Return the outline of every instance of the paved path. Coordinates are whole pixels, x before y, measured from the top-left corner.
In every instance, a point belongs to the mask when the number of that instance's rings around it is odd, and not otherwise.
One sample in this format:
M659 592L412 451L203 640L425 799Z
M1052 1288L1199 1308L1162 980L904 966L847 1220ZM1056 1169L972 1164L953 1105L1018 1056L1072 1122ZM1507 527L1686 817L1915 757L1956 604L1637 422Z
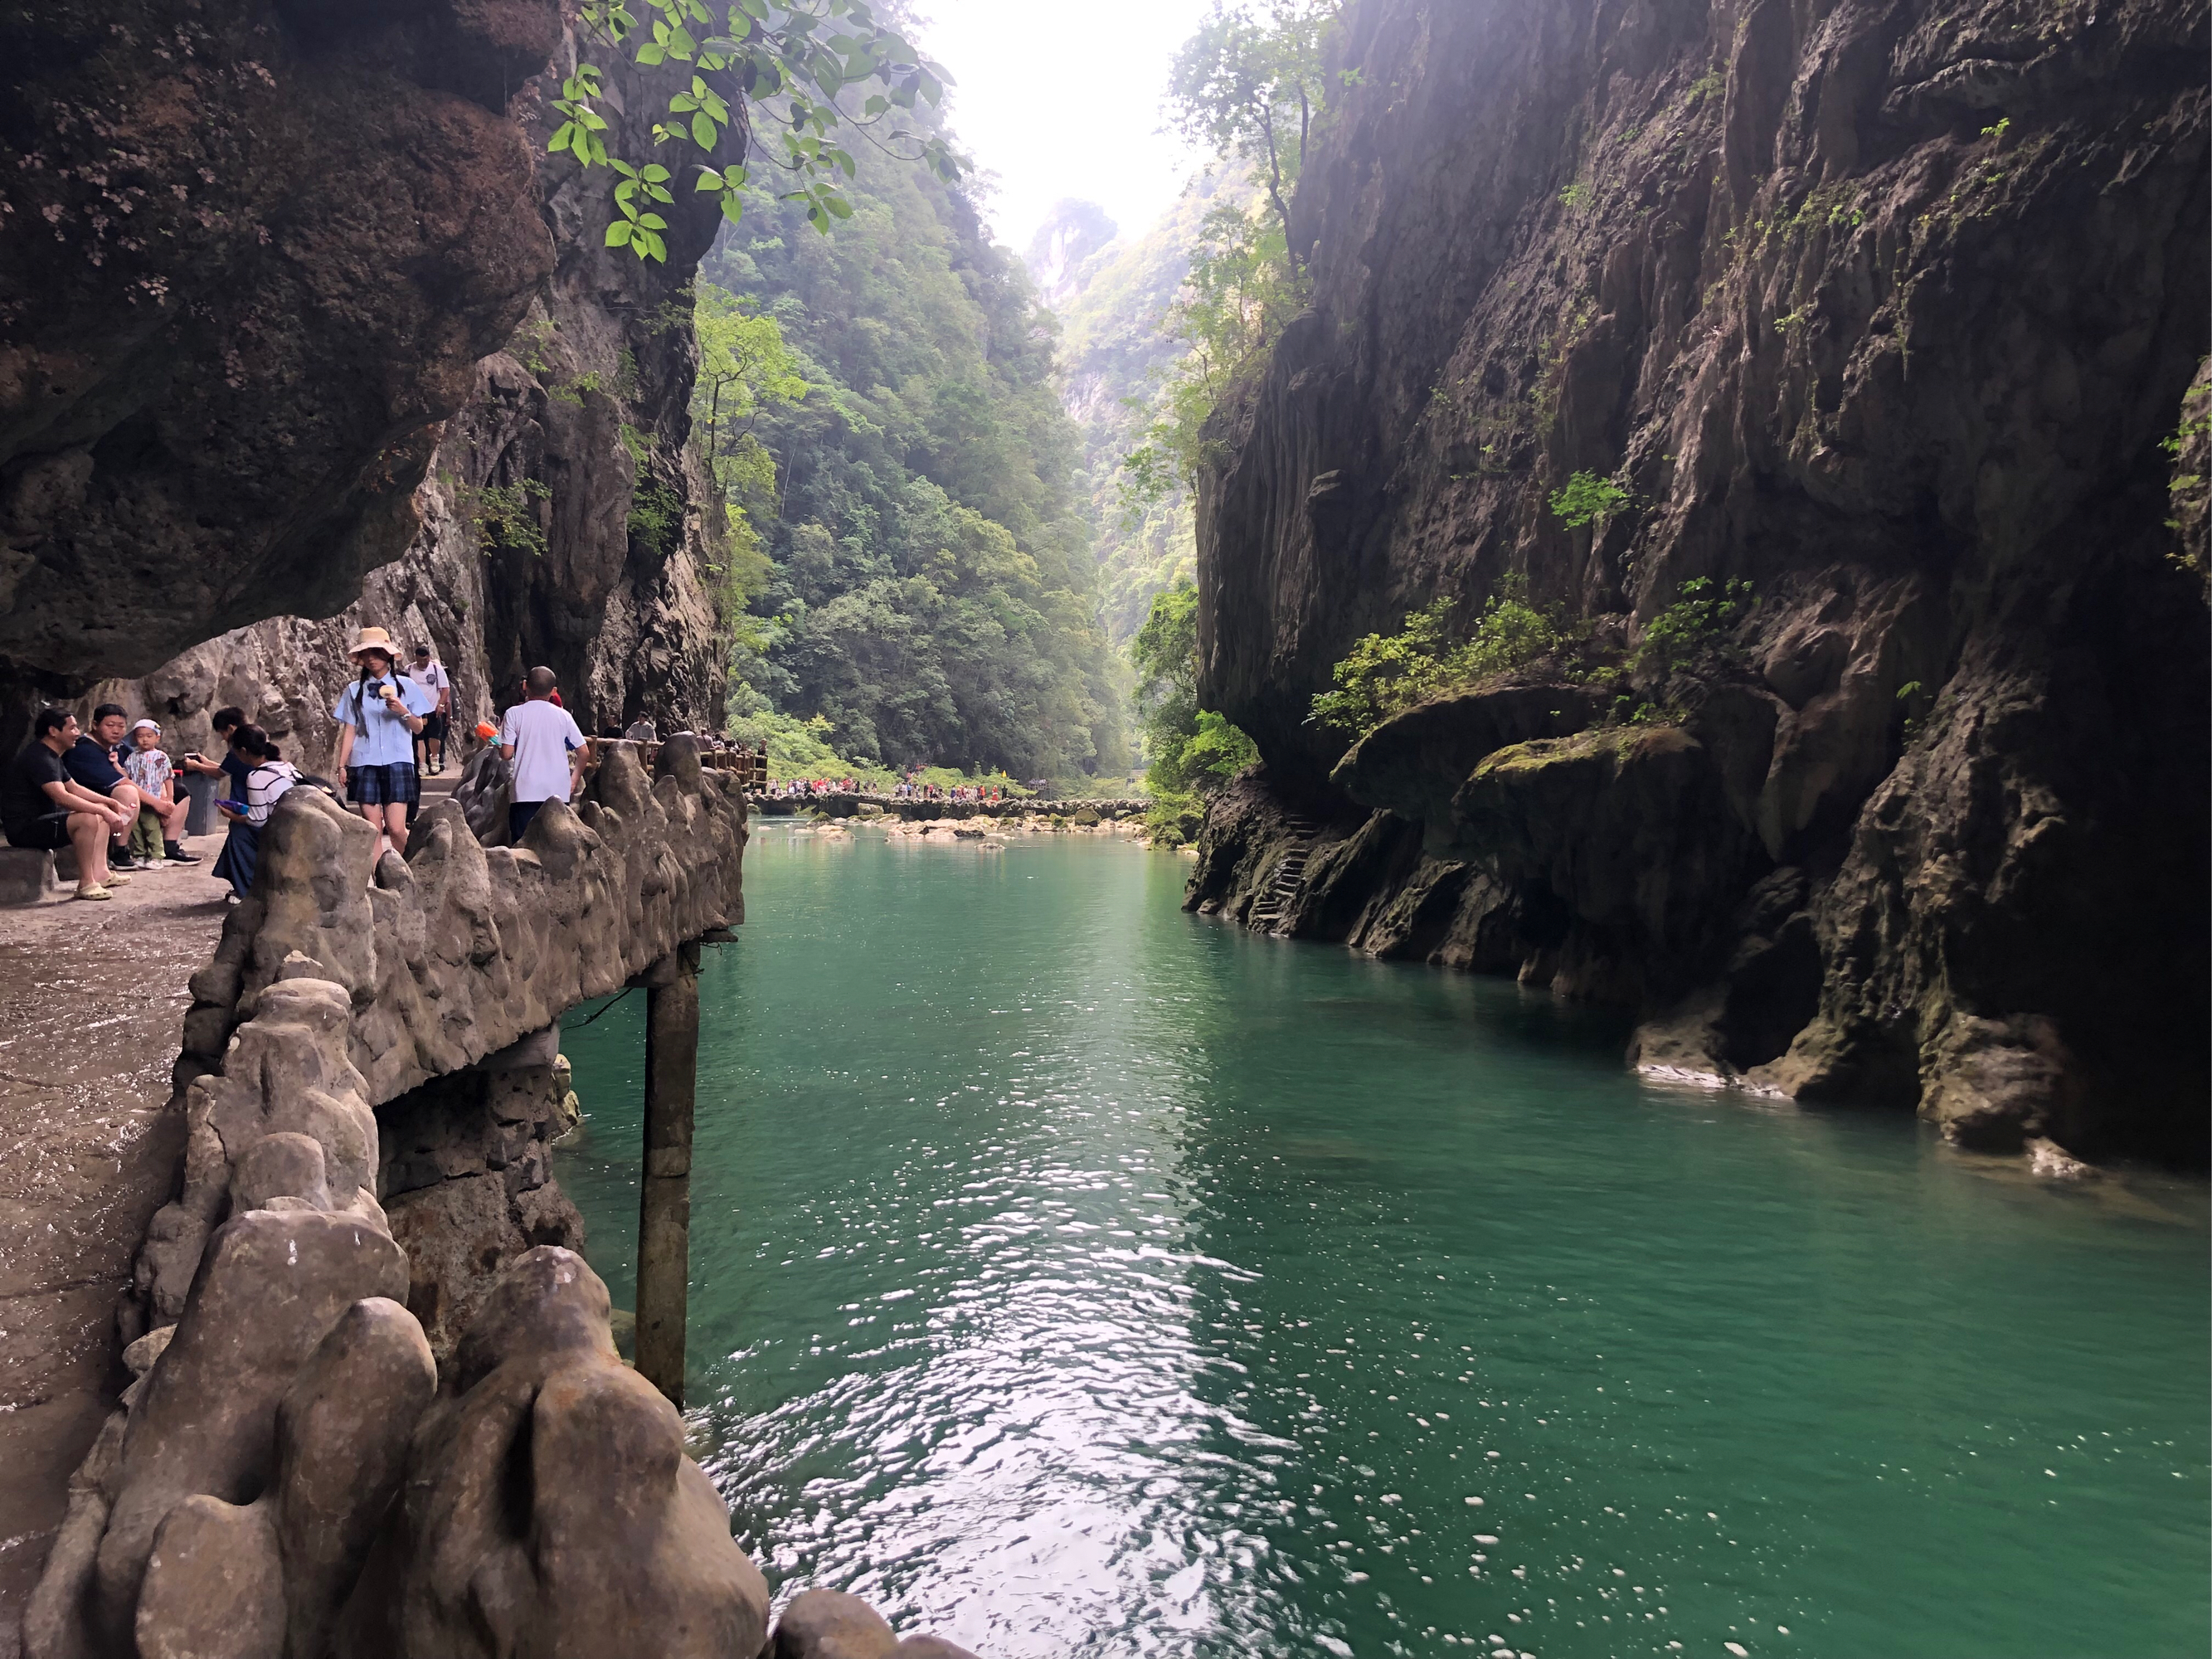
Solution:
M130 1279L133 1255L154 1211L171 1195L182 1143L182 1117L167 1111L190 975L209 960L223 924L225 885L208 877L221 836L191 840L200 866L140 872L109 904L77 903L62 896L0 915L0 1659L15 1659L21 1613L63 1513L68 1477L90 1445L122 1378L114 1336L114 1310Z

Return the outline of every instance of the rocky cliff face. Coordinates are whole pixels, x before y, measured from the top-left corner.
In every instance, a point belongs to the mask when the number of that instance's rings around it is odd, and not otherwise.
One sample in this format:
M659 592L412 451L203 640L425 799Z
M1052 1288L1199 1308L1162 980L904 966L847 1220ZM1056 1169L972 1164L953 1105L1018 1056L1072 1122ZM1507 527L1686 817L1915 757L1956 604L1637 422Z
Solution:
M1247 915L1310 814L1322 823L1283 926L1639 1007L1639 1062L1811 1098L1912 1103L1958 1139L1999 1146L2050 1133L2083 1151L2203 1158L2207 670L2200 454L2183 407L2208 345L2206 13L2193 4L1632 3L1589 9L1354 0L1338 49L1358 71L1308 167L1297 210L1312 240L1313 305L1218 418L1224 459L1201 487L1200 570L1205 696L1255 736L1267 765L1217 808L1191 902ZM1411 713L1346 755L1304 715L1353 640L1441 594L1474 601L1511 574L1624 649L1692 579L1750 580L1758 601L1726 660L1636 694L1672 711L1658 726L1616 726L1589 683L1539 673ZM1547 502L1577 472L1625 492L1612 515L1573 528Z
M0 348L0 678L13 728L39 696L78 693L154 713L183 743L207 744L206 711L240 702L312 765L327 764L344 640L364 621L434 642L456 678L459 711L479 716L534 663L554 665L580 718L597 725L651 713L680 726L719 720L721 682L705 489L684 453L691 370L687 284L719 222L691 198L673 207L666 266L604 249L607 181L544 154L546 98L577 51L554 3L353 9L337 24L309 8L205 7L172 40L166 9L110 3L52 18L11 13L5 42L31 65L0 111L0 139L13 146L0 218L52 228L4 238L7 343ZM652 97L637 76L617 75L617 143L644 148Z

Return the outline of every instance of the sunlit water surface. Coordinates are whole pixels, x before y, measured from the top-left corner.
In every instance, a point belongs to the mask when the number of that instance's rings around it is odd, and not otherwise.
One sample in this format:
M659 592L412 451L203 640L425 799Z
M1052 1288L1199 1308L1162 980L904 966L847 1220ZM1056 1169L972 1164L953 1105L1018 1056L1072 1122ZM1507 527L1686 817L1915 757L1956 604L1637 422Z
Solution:
M704 968L689 1351L694 1443L774 1585L844 1587L997 1659L1044 1656L1516 1653L1866 1656L2203 1655L2208 1649L2208 1273L2204 1203L2193 1186L2148 1178L2059 1192L1949 1152L1903 1119L1809 1112L1642 1085L1622 1070L1622 1029L1502 983L1252 937L1178 910L1185 861L1097 840L1016 841L1006 851L803 836L768 825L747 853L748 926ZM590 1225L588 1255L623 1306L632 1301L644 999L635 995L566 1037L589 1124L557 1171Z

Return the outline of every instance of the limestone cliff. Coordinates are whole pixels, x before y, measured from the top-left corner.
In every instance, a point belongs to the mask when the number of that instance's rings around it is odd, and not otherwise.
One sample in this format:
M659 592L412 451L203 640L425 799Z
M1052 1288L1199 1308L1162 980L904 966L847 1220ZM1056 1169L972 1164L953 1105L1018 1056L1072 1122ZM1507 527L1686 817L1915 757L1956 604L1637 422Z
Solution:
M596 725L649 712L682 725L717 720L721 682L704 490L684 453L691 370L687 285L719 220L694 198L672 207L666 266L604 249L607 178L544 154L548 98L577 49L551 0L392 9L204 6L173 40L165 9L107 0L95 8L11 12L0 36L29 65L0 109L0 141L13 148L0 214L7 337L0 348L0 697L12 730L35 696L80 693L145 709L204 747L209 708L240 702L311 765L326 765L343 639L362 621L436 642L470 716L538 661L556 666L579 717ZM616 76L617 144L644 148L652 92L634 74Z
M1349 79L1303 179L1297 215L1311 243L1312 305L1216 417L1222 459L1200 487L1203 694L1258 739L1267 766L1216 808L1191 902L1247 916L1295 846L1306 873L1278 903L1288 930L1487 969L1640 1009L1639 1062L1812 1098L1915 1103L1958 1139L2003 1147L2042 1133L2091 1152L2203 1158L2207 693L2200 387L2193 436L2183 405L2208 347L2206 11L2183 0L2061 4L1638 0L1595 7L1353 0L1336 47ZM1540 675L1406 714L1348 756L1304 715L1353 640L1439 595L1476 600L1514 574L1626 652L1688 580L1748 580L1758 599L1727 666L1638 692L1674 713L1661 726L1615 726L1589 684ZM1624 492L1612 516L1571 528L1547 502L1577 472Z

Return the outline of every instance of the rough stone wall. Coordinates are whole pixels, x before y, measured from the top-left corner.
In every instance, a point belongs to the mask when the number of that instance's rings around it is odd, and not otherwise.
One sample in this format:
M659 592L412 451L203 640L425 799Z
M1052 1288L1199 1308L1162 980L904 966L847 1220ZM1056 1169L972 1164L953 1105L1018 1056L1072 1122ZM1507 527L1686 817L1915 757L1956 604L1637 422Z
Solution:
M1216 419L1223 458L1200 489L1203 695L1254 735L1267 763L1260 786L1350 832L1375 810L1420 827L1413 857L1315 861L1311 881L1368 884L1284 918L1292 930L1341 939L1392 911L1427 918L1375 948L1445 950L1553 988L1641 1007L1643 1061L1815 1097L1914 1103L1960 1138L2001 1146L2049 1133L2089 1151L2203 1158L2207 661L2198 436L2168 452L2208 344L2206 11L2178 0L2069 4L1875 3L1479 6L1354 0L1338 49L1358 67L1310 161L1295 210L1311 252L1314 302ZM1376 733L1348 758L1304 714L1355 638L1442 594L1469 611L1509 574L1626 648L1690 579L1751 580L1759 604L1736 640L1741 665L1662 695L1685 714L1669 737L1601 730L1566 684L1544 687L1546 731L1478 696ZM1236 905L1252 836L1285 843L1244 793L1222 805L1192 902ZM1627 500L1588 527L1570 527L1547 501L1577 472L1613 480Z
M0 665L13 702L117 673L143 673L215 633L284 611L328 615L354 597L367 571L393 558L414 531L411 500L444 422L469 396L474 364L509 335L555 262L552 239L537 204L530 135L507 114L509 97L544 68L561 34L556 0L331 8L216 0L185 9L154 0L96 0L86 5L10 7L0 20L0 51L10 66L0 110Z
M665 730L720 728L725 684L717 611L719 508L686 445L693 367L688 284L720 220L711 204L686 194L667 210L670 260L659 265L604 246L610 176L545 154L548 100L577 52L555 6L526 0L372 25L219 6L157 46L150 9L108 0L37 21L13 13L0 32L33 65L0 109L0 145L16 144L0 221L52 223L55 238L8 236L0 356L0 740L9 746L41 696L117 702L161 720L176 744L208 748L207 712L239 703L312 770L329 766L345 641L364 623L434 642L468 724L502 706L529 665L552 665L579 719L595 727L652 714ZM617 68L612 144L643 151L657 92L645 72ZM496 58L463 51L462 36L503 43Z
M627 748L611 753L576 811L549 804L516 848L478 847L452 801L426 810L408 860L375 851L368 826L313 790L295 791L270 819L254 894L231 914L215 962L196 976L185 1031L186 1146L179 1195L155 1218L137 1267L143 1315L125 1325L136 1383L73 1485L70 1512L26 1620L25 1644L33 1658L142 1652L321 1655L342 1626L358 1653L555 1652L580 1629L606 1634L653 1608L678 1653L756 1652L766 1633L766 1588L729 1537L726 1511L683 1448L677 1413L614 1358L605 1286L550 1236L574 1237L574 1213L549 1179L544 1147L558 1084L548 1029L561 1012L740 915L744 799L681 741L665 744L653 782ZM509 1595L489 1607L448 1588L501 1574ZM532 1468L524 1513L508 1501L516 1458Z

